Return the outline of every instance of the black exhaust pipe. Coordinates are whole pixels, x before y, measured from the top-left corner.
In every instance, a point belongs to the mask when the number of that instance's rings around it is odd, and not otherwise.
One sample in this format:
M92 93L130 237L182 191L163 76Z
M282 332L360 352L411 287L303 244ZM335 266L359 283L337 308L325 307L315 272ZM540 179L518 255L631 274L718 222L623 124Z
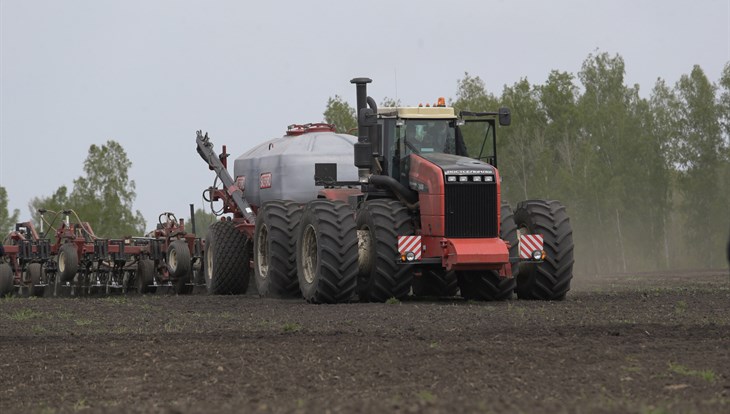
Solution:
M358 128L358 141L354 147L354 164L359 170L359 177L361 182L365 181L371 169L372 163L372 150L370 133L371 129L369 124L366 119L370 115L371 111L368 107L367 84L372 82L371 78L353 78L350 82L356 85Z
M372 175L369 180L370 184L387 188L402 202L411 209L415 209L415 206L418 201L418 194L406 187L397 180L387 175Z

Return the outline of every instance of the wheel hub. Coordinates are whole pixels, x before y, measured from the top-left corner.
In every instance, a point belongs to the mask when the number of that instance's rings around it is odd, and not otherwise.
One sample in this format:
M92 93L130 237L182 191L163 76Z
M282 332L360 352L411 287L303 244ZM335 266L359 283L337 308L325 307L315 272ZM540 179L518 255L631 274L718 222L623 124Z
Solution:
M316 266L318 261L317 246L317 236L313 226L309 225L304 230L302 241L302 252L304 253L303 274L307 283L311 284L314 282L316 275Z
M268 258L268 229L266 225L262 225L259 232L258 236L256 240L256 261L258 265L258 272L260 277L264 279L268 278L268 271L269 267Z
M214 248L212 243L207 247L206 258L206 276L208 280L212 280L213 278L214 271L213 266L213 262Z

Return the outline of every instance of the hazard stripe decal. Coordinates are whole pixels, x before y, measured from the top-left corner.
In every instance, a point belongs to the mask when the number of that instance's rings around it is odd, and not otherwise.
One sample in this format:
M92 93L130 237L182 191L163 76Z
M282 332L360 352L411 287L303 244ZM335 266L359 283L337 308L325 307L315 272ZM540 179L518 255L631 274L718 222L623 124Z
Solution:
M543 236L538 234L529 234L520 236L519 241L519 253L521 259L532 259L532 252L537 250L542 251L543 249Z
M412 252L415 256L415 260L420 260L422 251L421 236L398 236L398 249L399 255L404 255L408 252Z

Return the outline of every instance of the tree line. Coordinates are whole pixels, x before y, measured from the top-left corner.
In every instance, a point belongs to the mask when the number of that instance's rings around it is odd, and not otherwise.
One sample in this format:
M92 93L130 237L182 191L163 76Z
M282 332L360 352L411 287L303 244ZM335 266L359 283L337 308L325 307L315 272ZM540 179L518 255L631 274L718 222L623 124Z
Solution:
M448 101L457 110L485 111L507 106L512 110L512 126L499 130L498 143L503 196L514 207L519 200L538 198L561 200L568 209L574 230L578 272L603 273L679 268L725 267L724 250L730 223L730 64L726 64L719 81L712 83L698 65L672 85L659 78L647 98L640 96L638 85L625 85L625 60L619 55L596 53L588 56L577 74L552 70L543 84L533 84L524 78L512 85L505 85L499 95L487 90L482 78L465 73L457 82L455 96ZM354 109L339 96L329 99L324 115L327 122L343 125L346 131L355 126ZM386 99L383 106L391 105L392 99Z

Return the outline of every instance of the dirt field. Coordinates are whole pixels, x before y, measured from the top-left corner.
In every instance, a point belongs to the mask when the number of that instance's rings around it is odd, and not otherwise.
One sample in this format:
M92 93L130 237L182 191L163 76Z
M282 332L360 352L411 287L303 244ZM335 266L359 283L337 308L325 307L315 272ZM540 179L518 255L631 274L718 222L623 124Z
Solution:
M457 300L411 301L392 304L307 305L301 301L264 300L255 297L163 296L62 299L0 299L0 412L24 412L415 412L730 412L730 277L726 270L694 272L577 277L566 301L546 303L513 300L495 303L480 303Z

